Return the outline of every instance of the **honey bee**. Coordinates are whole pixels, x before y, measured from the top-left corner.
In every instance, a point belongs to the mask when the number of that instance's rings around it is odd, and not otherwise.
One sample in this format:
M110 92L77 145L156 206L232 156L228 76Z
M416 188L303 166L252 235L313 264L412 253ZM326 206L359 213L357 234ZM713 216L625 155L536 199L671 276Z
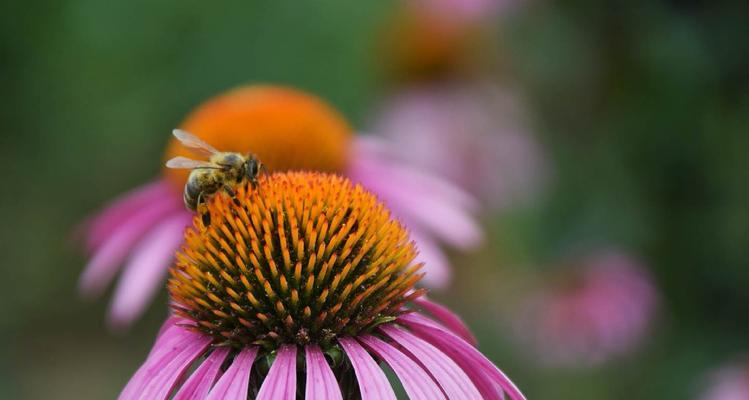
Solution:
M252 154L245 155L234 152L221 152L197 137L183 130L175 129L173 134L185 147L203 153L209 157L207 161L194 160L189 158L178 156L167 161L166 167L177 169L192 169L184 188L183 199L185 206L192 211L196 211L210 196L222 189L233 195L233 186L247 179L253 187L257 185L257 178L263 166L256 156Z

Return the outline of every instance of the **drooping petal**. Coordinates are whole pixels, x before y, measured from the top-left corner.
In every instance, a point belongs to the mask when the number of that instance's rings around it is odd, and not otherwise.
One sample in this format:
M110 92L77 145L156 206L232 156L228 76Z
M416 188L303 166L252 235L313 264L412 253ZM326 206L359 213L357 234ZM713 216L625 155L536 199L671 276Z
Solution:
M190 215L180 212L168 218L145 236L133 253L133 257L125 267L117 287L110 307L109 320L111 326L118 328L126 327L141 314L162 284L163 278L174 257L174 253L183 239L183 231L190 221Z
M117 267L121 264L135 243L139 241L145 233L165 217L179 210L174 204L173 199L165 199L155 201L132 214L130 218L117 227L96 250L79 279L79 289L84 295L91 296L99 295L112 279L117 271ZM181 211L187 213L186 209Z
M296 356L297 350L295 345L284 345L279 348L277 355L269 372L262 384L256 400L294 400L296 397Z
M394 152L393 143L372 135L357 135L354 144L353 169L363 166L368 169L372 166L391 166L395 175L407 176L409 181L416 184L419 191L426 193L432 193L449 202L472 212L479 210L479 203L476 198L458 186L436 175L428 173L423 170L403 165L400 156Z
M188 321L181 317L174 315L170 315L164 322L160 328L157 334L157 342L163 335L167 331L178 323L188 323Z
M371 350L388 363L400 380L410 399L415 400L429 400L446 399L440 388L423 368L406 355L402 353L396 348L385 342L370 335L363 335L357 339L364 344Z
M414 261L425 264L421 271L425 273L423 280L424 284L428 287L433 288L443 288L449 283L452 277L452 272L449 266L447 258L444 252L434 241L431 237L423 234L416 229L410 228L411 232L411 238L415 243L418 250L418 254Z
M242 350L236 357L207 396L205 400L246 400L248 395L251 369L258 351L258 347L250 347Z
M178 323L183 324L193 324L182 318L174 315L170 315L165 321L162 325L159 330L155 341L149 353L149 357L157 350L161 349L163 340L164 341L170 336L165 333L172 332L172 328L179 328L177 325Z
M170 196L179 199L178 193L165 181L160 179L140 186L122 195L113 201L109 203L105 209L91 219L86 230L86 245L89 250L94 250L100 245L139 210L151 204L159 199Z
M358 159L350 174L354 180L359 181L363 186L377 194L400 218L404 219L407 225L418 226L427 229L446 242L459 248L466 249L473 248L482 242L483 234L476 221L465 208L457 204L451 203L440 197L440 193L423 191L419 187L419 181L410 180L411 175L399 170L394 170L388 165L368 165Z
M497 367L475 348L453 333L428 319L415 313L400 316L399 321L406 323L416 334L433 345L453 359L471 378L486 399L502 399L502 396L495 387L499 386L512 400L525 400L525 397L506 375L500 371Z
M173 399L174 400L200 400L204 399L218 378L220 371L222 365L231 350L227 347L221 347L214 350L198 367L181 387Z
M404 348L429 371L434 378L440 385L450 399L482 399L481 395L468 376L453 360L438 349L432 345L409 332L401 328L389 324L380 326L380 329Z
M338 341L344 349L353 367L361 393L362 400L381 400L396 399L394 392L384 373L373 359L361 345L352 338L342 338Z
M192 363L196 359L206 350L210 343L211 339L204 335L188 331L176 326L166 332L159 341L160 348L153 351L145 362L136 373L120 395L119 400L143 400L164 399L168 398L177 382Z
M354 157L348 173L349 177L375 193L411 228L427 229L444 241L459 248L466 249L476 247L483 239L483 233L471 214L471 207L460 200L453 200L453 193L461 191L446 182L434 186L432 182L440 180L403 164L393 160L386 160L366 156ZM466 193L463 197L470 198Z
M319 399L342 400L342 395L337 380L324 355L317 345L308 345L305 347L306 365L306 378L305 399L310 400Z
M425 296L421 296L421 297L414 299L413 302L431 314L441 323L446 327L469 343L475 346L477 342L475 337L461 318L446 307L430 300Z
M194 338L192 332L187 331L178 326L173 324L169 325L162 326L162 331L158 337L145 361L132 377L119 396L123 399L137 398L136 396L140 389L149 378L154 365L159 362L166 356L171 356L183 346Z

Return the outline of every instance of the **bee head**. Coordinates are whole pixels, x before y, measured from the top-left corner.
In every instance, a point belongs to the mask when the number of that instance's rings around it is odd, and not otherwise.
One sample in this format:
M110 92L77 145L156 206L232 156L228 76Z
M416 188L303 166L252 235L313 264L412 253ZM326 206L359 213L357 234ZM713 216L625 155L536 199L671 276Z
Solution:
M249 154L246 158L244 173L245 173L245 178L251 181L255 181L256 178L260 171L261 164L258 158L253 154Z

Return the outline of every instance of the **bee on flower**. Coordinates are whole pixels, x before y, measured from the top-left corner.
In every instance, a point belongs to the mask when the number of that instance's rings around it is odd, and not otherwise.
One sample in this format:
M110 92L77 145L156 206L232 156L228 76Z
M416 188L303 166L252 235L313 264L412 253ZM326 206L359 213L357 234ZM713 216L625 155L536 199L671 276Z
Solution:
M524 400L524 396L508 378L472 345L458 317L443 307L423 298L424 290L415 286L424 275L421 264L415 261L417 251L405 228L391 216L389 210L364 188L338 176L312 172L286 172L259 176L256 189L247 181L234 187L234 195L221 190L206 200L205 208L212 218L208 226L196 215L171 270L168 286L173 314L164 324L149 355L121 393L119 399L225 399L229 400L312 399L396 399L393 386L382 370L381 362L391 367L410 399L501 399Z
M385 140L353 134L348 124L338 112L317 97L294 89L275 86L245 86L220 95L206 102L193 111L180 126L181 131L191 133L190 137L173 138L165 150L165 160L173 160L177 157L192 157L198 140L203 151L213 154L203 164L179 158L170 165L184 168L165 168L158 178L122 196L85 223L84 245L92 255L79 280L80 291L87 296L97 296L120 274L109 309L109 324L117 328L127 327L144 311L161 285L174 253L183 241L183 229L193 217L191 209L203 201L200 191L208 185L210 193L225 191L226 185L218 185L217 175L246 168L240 175L250 177L258 173L260 159L269 173L287 171L318 171L343 175L375 192L408 228L420 250L417 259L426 265L424 285L440 288L449 282L451 272L444 248L445 244L465 251L474 248L482 242L482 232L474 217L476 201L464 191L428 172L412 167L406 162L392 160L383 156L382 151L391 145ZM232 154L238 168L216 167L216 154Z

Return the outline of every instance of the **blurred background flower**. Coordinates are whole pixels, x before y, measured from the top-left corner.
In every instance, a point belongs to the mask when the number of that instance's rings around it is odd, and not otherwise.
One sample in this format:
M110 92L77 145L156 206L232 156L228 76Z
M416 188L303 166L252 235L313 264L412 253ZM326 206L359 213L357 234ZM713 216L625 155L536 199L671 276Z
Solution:
M708 378L707 383L700 400L740 400L749 399L749 370L746 364L737 364L723 367L712 373Z
M629 256L614 250L602 250L569 262L557 272L542 276L543 283L524 299L512 317L523 353L543 364L555 366L588 367L634 351L649 330L657 307L658 294L645 268Z
M142 360L167 312L165 295L161 294L128 336L107 335L104 320L107 301L82 302L75 287L84 260L69 242L70 229L108 200L151 179L161 171L168 133L195 105L229 88L249 82L275 82L323 97L355 127L367 127L369 142L397 140L375 130L380 112L403 93L466 93L463 84L481 83L479 92L499 89L488 98L509 96L519 119L505 118L499 107L491 113L534 144L542 177L527 200L505 206L500 195L501 212L480 213L486 234L484 247L474 255L448 251L446 257L457 268L449 291L429 295L457 310L470 326L487 357L497 360L529 398L567 398L576 400L694 398L705 390L704 377L717 366L747 351L749 300L749 184L748 134L749 117L749 46L746 1L687 2L635 0L626 3L522 1L503 3L457 30L454 41L408 39L394 16L407 14L403 2L326 0L322 2L232 2L221 5L193 2L112 2L40 0L32 3L13 1L0 5L0 80L2 84L0 154L5 166L0 239L6 288L1 293L0 391L8 398L114 398ZM611 244L637 255L661 297L657 320L634 352L587 368L541 368L513 338L512 331L504 322L537 281L560 275L559 253L592 241ZM492 204L481 190L454 180L476 194L482 205ZM394 37L406 50L388 51Z
M372 131L385 136L390 140L396 159L407 160L427 171L431 171L452 181L478 198L485 211L495 211L510 206L522 205L533 200L541 189L545 173L545 161L540 147L535 138L525 125L525 116L514 96L490 82L436 82L431 84L405 88L390 96L375 118ZM407 149L420 149L417 153Z

